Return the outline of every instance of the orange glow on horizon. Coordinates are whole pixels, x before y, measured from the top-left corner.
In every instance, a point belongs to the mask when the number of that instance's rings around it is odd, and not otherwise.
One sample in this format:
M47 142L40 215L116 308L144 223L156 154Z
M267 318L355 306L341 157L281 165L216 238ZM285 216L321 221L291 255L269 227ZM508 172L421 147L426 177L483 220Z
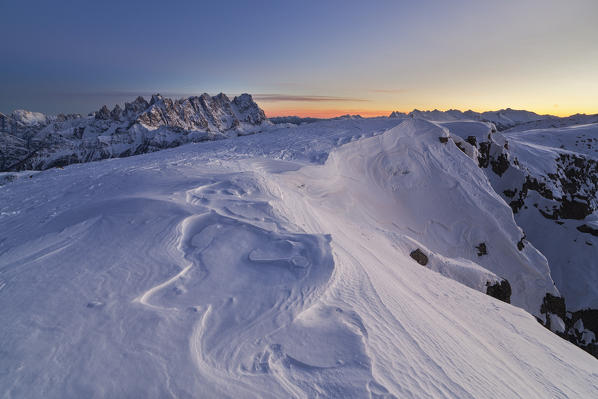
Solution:
M368 117L389 116L392 111L390 110L359 110L351 109L353 110L341 109L315 109L311 108L307 109L300 109L296 108L288 109L270 109L267 107L262 107L268 118L274 117L285 116L311 117L316 118L331 118L349 114L352 115L360 115L363 117Z
M371 117L388 116L394 111L408 113L415 108L406 111L399 109L355 109L325 108L319 109L310 107L302 108L287 108L269 107L266 105L260 105L268 118L272 117L291 116L321 118L326 119L348 114L353 115L360 115L363 117ZM514 109L530 111L542 115L547 114L559 117L567 117L576 114L587 114L589 115L598 114L598 109L579 109L581 110L559 108L561 109L532 109L521 107L514 107L510 106ZM462 111L472 110L476 112L496 111L500 109L510 108L505 107L500 108L486 109L481 110L476 107L463 109L457 108L421 107L414 107L423 111L430 111L436 109L442 111L446 111L450 109L459 109Z

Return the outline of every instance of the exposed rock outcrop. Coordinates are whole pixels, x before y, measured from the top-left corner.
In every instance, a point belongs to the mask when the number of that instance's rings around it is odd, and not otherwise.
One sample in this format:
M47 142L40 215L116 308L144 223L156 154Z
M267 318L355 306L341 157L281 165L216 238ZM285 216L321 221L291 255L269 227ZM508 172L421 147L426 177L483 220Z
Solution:
M421 249L417 248L417 249L411 252L410 255L416 262L423 266L427 265L428 261L428 259L427 255L425 255Z
M486 293L488 295L507 303L510 303L511 294L512 292L511 287L509 282L506 279L499 282L492 284L490 282L486 283L487 288Z

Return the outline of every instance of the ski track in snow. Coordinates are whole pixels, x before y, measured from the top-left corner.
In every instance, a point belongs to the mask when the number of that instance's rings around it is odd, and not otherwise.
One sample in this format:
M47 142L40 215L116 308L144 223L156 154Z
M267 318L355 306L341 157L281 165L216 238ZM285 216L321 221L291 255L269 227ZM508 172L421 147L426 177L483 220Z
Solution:
M463 257L464 251L442 252L460 240L475 241L481 233L471 225L408 214L383 220L386 197L404 189L401 177L419 173L414 158L430 173L443 165L430 165L424 153L411 149L406 156L381 152L371 157L362 149L377 148L377 143L354 140L379 134L395 120L325 122L295 129L200 146L188 146L153 154L44 172L34 187L24 181L15 183L2 193L0 222L7 232L0 234L0 302L8 305L0 308L0 395L4 397L237 397L504 398L595 397L598 393L597 361L543 328L524 310L502 303L414 263L408 255L410 246L422 239L431 252L431 263L447 274L460 270L469 278L494 275ZM398 178L390 181L396 186L366 193L353 192L366 180L375 185L386 172ZM441 190L462 191L459 181L438 181ZM353 170L334 170L335 162L356 164ZM365 206L366 195L377 195L381 202ZM341 151L328 158L328 151L345 143ZM408 134L403 129L385 136ZM467 206L477 207L479 197ZM512 239L510 230L500 235Z

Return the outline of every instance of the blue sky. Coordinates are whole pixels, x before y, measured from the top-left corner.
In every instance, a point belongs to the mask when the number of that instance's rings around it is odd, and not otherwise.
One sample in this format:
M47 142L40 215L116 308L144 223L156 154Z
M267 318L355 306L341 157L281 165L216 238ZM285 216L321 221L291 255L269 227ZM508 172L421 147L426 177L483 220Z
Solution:
M0 112L23 108L49 113L93 111L103 104L113 105L141 95L157 92L174 96L223 92L232 95L244 92L253 93L269 114L323 115L348 112L372 114L417 108L470 108L481 110L509 107L559 114L578 112L598 112L598 44L598 1L365 1L60 1L0 0L0 38Z

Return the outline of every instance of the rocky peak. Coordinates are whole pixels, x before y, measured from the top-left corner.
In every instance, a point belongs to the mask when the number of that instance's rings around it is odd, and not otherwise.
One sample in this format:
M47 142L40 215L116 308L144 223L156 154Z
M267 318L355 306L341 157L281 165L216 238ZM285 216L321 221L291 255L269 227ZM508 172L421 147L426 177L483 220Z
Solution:
M264 112L255 102L250 94L244 93L239 96L235 97L232 102L237 109L240 121L247 122L253 124L260 124L267 120Z
M151 99L149 103L150 106L160 102L162 102L163 98L159 93L152 95Z
M127 118L134 118L140 113L148 108L149 104L143 97L139 96L136 100L130 103L128 102L125 103L125 109L124 113Z
M122 110L121 108L117 103L110 114L111 118L112 119L116 121L116 120L120 120L122 112Z
M106 105L104 105L97 113L96 111L95 118L97 120L108 120L111 118L110 113L110 111Z

